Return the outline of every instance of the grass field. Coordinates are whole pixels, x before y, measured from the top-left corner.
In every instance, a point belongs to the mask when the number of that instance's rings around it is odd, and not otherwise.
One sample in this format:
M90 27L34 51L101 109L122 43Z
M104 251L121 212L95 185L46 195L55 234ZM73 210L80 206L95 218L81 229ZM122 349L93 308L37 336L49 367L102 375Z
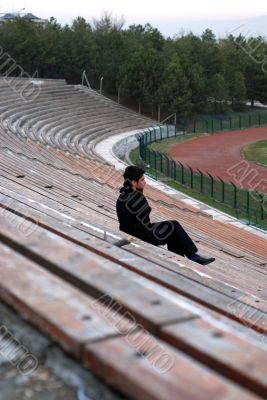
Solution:
M267 140L262 140L251 144L250 145L243 148L241 154L244 159L255 162L260 165L267 166Z

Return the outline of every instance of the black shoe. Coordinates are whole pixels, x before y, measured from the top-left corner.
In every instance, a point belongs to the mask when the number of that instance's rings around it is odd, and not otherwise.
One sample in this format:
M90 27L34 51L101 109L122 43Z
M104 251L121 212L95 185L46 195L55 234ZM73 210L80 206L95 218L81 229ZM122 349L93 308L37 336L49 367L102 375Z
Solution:
M214 257L206 258L201 256L197 254L196 254L191 257L189 257L190 260L200 264L202 265L206 265L211 263L216 260L215 259Z

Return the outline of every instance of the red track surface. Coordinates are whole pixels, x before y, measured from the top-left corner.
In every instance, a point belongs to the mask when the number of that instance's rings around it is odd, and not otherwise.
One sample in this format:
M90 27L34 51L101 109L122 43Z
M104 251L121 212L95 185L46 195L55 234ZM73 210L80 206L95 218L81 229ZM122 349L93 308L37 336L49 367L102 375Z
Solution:
M209 172L211 175L219 177L228 182L231 181L240 186L256 190L262 192L267 193L267 167L261 166L255 163L243 160L240 153L242 148L247 145L256 141L267 139L267 127L263 127L236 131L217 133L213 135L196 138L174 146L170 149L170 154L172 158L190 166L195 170L198 168L204 173Z

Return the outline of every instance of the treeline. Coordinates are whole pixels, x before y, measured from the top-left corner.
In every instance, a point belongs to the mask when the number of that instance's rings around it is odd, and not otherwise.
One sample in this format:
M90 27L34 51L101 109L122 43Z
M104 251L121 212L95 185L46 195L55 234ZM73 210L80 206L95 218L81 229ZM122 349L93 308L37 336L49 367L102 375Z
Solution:
M223 39L217 39L211 30L207 29L200 37L191 33L165 39L160 32L149 24L143 25L133 25L124 30L122 21L115 20L108 14L90 24L79 16L71 25L62 26L52 17L45 28L21 17L0 27L1 64L1 74L13 72L4 68L3 53L7 54L28 73L32 75L38 71L38 76L45 78L64 78L69 83L81 83L82 70L85 70L92 87L99 89L101 76L105 92L112 96L119 96L122 101L138 105L140 110L151 109L157 115L160 104L161 115L175 112L182 117L204 113L218 113L230 110L241 110L245 100L267 102L267 43L262 37L248 38L241 35L235 37L231 35Z

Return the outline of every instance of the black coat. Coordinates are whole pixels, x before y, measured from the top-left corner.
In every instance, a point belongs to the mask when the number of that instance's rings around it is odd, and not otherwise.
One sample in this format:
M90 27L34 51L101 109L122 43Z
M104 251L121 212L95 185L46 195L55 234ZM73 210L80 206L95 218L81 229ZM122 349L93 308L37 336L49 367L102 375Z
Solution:
M149 205L147 200L143 194L143 190L133 190L130 186L124 185L120 190L120 194L117 200L116 206L117 214L120 226L120 230L144 240L152 242L153 240L153 231L151 230L152 224L151 224L149 215L151 211L151 207Z
M181 255L191 255L196 253L198 249L180 224L175 220L150 223L150 216L151 209L144 195L142 190L134 190L126 184L120 189L120 193L116 205L117 214L121 230L142 240L157 246L167 244L169 250Z

